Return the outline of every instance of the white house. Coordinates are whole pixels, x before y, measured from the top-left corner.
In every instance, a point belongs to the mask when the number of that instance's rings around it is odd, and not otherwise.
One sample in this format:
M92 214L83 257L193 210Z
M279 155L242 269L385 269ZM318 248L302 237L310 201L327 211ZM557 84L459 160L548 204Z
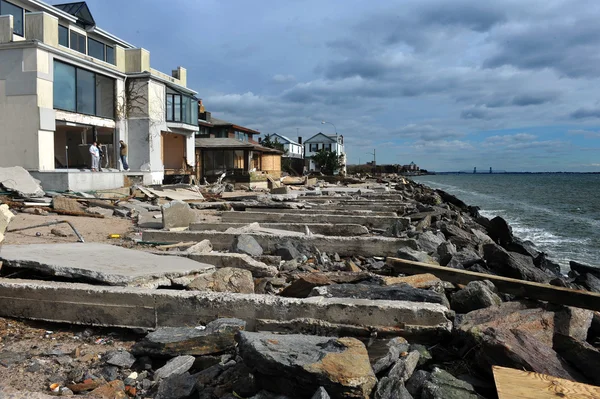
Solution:
M125 176L148 183L162 183L166 175L179 172L194 166L194 136L198 129L198 105L195 92L187 88L187 71L180 66L169 75L151 68L149 51L135 46L99 28L85 2L70 3L53 6L38 0L0 0L0 166L23 166L42 182L44 188L51 190L82 190L109 189L123 186ZM109 169L101 173L90 173L89 145L95 141L100 142L107 151L103 167ZM119 139L128 144L129 173L120 170Z
M342 162L343 166L343 170L336 170L334 174L346 174L346 155L344 147L344 138L340 135L326 135L321 132L304 141L304 155L306 162L306 166L309 172L318 171L320 167L313 161L312 157L319 151L325 149L325 150L334 152L339 155L343 156Z
M287 151L282 157L302 159L304 158L304 147L298 142L292 140L285 136L275 133L268 135L272 142L276 140L283 145L284 151Z

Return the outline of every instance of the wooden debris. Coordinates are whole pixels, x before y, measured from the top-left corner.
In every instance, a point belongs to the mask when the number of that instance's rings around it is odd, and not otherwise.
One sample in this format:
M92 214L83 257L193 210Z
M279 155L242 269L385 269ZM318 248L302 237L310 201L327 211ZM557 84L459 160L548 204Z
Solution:
M387 263L392 266L397 273L408 274L414 274L431 273L443 280L456 284L467 284L472 281L489 280L497 287L498 291L522 297L546 301L554 303L586 309L600 311L600 294L592 292L577 290L554 286L547 284L539 283L493 275L462 270L411 261L395 258L388 258Z
M173 244L164 245L156 246L156 249L162 250L166 250L174 248L187 248L197 243L195 241L191 241L189 242L181 242Z
M524 371L497 366L493 366L493 372L499 399L553 399L557 398L570 399L595 399L600 398L600 387L574 382L568 380L533 372Z

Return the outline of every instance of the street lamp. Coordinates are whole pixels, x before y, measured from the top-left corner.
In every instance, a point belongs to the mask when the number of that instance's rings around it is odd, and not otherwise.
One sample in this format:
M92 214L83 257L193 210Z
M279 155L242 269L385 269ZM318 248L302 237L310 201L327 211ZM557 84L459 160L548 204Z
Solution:
M338 154L338 135L336 126L333 123L325 121L322 121L321 124L331 124L334 128L336 135L336 145L335 149L336 157Z

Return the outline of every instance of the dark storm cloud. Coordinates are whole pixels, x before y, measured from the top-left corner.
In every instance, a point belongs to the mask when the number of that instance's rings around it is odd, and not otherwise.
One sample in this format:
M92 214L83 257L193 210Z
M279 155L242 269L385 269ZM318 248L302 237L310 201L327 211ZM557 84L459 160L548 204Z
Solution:
M551 93L545 94L525 94L516 96L512 99L511 104L517 106L523 106L538 105L553 101L558 95Z
M469 1L433 2L425 2L423 8L418 11L420 24L429 25L445 25L456 26L465 28L480 32L488 31L491 27L506 20L506 16L503 10L492 3Z
M597 118L600 118L600 109L580 108L569 115L573 119Z
M555 70L561 75L572 77L595 77L600 76L600 26L598 22L598 9L591 9L591 13L596 15L577 18L554 18L546 21L543 17L537 20L504 26L491 34L489 41L497 46L497 50L485 60L484 67L493 68L508 65L523 69L541 70L546 68Z

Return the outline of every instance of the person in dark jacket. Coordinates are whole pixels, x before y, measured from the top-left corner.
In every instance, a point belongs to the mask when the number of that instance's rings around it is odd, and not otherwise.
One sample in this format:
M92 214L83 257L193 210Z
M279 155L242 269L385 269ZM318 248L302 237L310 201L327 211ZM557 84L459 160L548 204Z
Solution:
M127 144L125 144L123 140L120 140L120 156L124 171L125 170L129 170L129 167L127 161L128 149Z

